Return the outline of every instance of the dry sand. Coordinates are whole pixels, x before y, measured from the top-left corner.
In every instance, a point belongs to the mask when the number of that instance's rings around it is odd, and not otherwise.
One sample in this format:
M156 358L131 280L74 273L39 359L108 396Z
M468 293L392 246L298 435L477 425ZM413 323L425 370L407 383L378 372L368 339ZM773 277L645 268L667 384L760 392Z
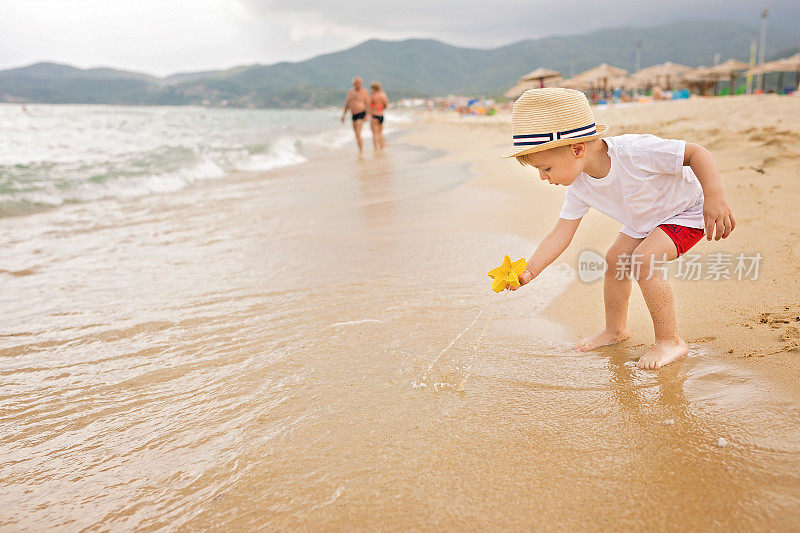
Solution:
M754 97L695 98L683 101L601 107L595 109L597 121L610 126L609 134L650 133L669 138L681 138L711 149L723 177L727 198L734 211L738 226L729 238L721 241L702 241L691 251L705 256L719 252L763 255L758 280L673 280L680 331L688 342L707 346L711 352L724 354L757 372L769 375L793 389L800 374L800 263L798 209L800 202L800 121L800 98L770 95ZM476 213L475 222L538 241L557 220L565 189L540 182L535 171L498 157L510 140L510 111L491 117L463 117L442 113L424 114L405 140L448 151L450 160L473 163L479 176L468 184L482 191L504 192L508 194L506 212ZM577 340L598 330L603 322L602 282L585 284L577 280L544 311L545 315L568 326ZM575 268L580 251L593 248L602 254L616 237L620 224L593 209L584 219L570 247L555 264L563 261ZM641 293L635 290L631 301L629 345L642 344L642 349L653 340L652 326ZM526 255L529 250L508 250L514 256Z

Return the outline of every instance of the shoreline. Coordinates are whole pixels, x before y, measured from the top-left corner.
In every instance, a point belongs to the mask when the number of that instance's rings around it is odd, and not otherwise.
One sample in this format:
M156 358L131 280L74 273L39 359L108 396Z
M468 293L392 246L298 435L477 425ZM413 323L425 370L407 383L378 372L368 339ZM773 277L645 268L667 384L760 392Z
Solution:
M700 242L692 251L705 256L718 253L761 253L761 272L757 280L672 280L680 331L689 345L697 345L783 384L796 393L800 369L797 329L800 324L800 284L796 273L800 267L800 251L792 248L799 234L792 217L800 198L800 186L792 180L800 153L800 127L782 118L800 114L800 98L772 96L682 101L594 108L598 121L610 125L609 135L649 132L663 137L682 138L708 147L716 159L726 187L726 195L737 219L736 231L726 240ZM478 176L465 184L479 194L487 190L507 195L506 211L481 213L475 222L504 228L508 233L537 240L547 233L557 217L565 190L543 184L531 170L499 157L510 134L510 112L504 112L492 117L460 118L451 114L423 113L403 136L403 141L449 152L442 160L470 164ZM576 279L541 312L544 317L565 325L577 341L603 325L602 282L584 283ZM619 224L596 210L589 211L567 251L550 268L564 262L575 270L579 253L589 248L602 254L616 236ZM630 340L601 350L610 352L627 347L641 350L652 341L652 324L638 288L632 293L629 316ZM508 250L514 257L528 250ZM738 124L732 133L726 125Z

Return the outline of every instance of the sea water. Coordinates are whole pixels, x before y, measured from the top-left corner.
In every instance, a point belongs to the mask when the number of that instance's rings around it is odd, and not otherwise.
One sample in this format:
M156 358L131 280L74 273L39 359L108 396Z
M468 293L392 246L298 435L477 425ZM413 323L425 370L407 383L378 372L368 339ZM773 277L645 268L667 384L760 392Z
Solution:
M352 132L340 127L338 110L244 110L191 107L151 107L72 105L26 105L0 104L0 216L19 214L66 203L85 202L105 198L124 198L175 191L204 180L220 179L234 171L263 171L306 162L308 153L338 147L351 140ZM369 128L367 124L363 131L369 139Z

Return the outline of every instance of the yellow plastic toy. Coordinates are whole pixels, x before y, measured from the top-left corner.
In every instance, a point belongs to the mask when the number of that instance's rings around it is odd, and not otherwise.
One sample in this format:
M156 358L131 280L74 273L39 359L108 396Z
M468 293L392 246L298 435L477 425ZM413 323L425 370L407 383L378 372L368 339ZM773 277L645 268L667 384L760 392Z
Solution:
M526 260L522 258L512 263L509 256L505 255L502 265L488 272L487 275L493 279L492 288L496 293L501 293L509 284L512 288L520 286L518 277L523 273L527 266Z

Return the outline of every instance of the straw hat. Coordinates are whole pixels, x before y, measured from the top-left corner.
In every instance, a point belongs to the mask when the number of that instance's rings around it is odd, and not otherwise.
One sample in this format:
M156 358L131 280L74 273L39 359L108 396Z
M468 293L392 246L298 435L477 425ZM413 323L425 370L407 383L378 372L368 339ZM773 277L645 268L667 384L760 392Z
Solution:
M512 126L513 146L505 151L501 157L508 158L590 140L600 137L608 130L607 126L595 123L594 117L585 95L577 90L562 88L541 88L525 91L514 104L512 114Z

